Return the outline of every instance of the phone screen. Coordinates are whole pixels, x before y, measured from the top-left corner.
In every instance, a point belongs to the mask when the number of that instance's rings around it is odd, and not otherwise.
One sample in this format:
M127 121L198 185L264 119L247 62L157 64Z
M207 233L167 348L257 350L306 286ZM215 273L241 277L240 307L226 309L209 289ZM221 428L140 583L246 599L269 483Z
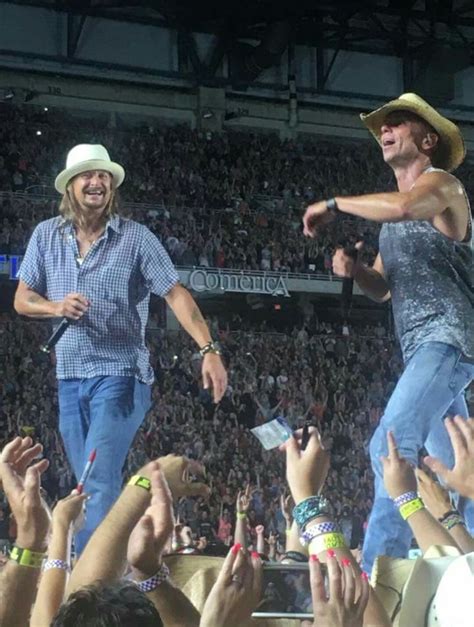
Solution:
M304 619L313 619L313 613L308 563L292 564L271 563L263 565L263 576L262 599L252 616L256 618L276 618L280 617ZM326 580L326 570L324 576Z

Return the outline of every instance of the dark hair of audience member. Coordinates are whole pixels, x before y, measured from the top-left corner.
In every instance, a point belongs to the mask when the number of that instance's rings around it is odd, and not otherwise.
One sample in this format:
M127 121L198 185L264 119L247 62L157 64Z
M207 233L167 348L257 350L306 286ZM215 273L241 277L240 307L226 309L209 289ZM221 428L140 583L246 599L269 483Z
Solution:
M51 624L51 627L111 627L163 627L163 623L157 610L151 600L132 583L122 581L105 586L97 585L85 587L73 593L62 606Z

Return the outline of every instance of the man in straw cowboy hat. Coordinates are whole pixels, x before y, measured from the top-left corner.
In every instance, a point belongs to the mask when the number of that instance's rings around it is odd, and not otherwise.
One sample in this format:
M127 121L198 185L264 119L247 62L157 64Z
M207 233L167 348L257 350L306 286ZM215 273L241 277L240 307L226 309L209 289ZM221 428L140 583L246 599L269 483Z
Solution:
M363 568L370 573L375 557L380 554L404 558L410 545L411 534L407 523L401 518L383 486L380 457L387 454L386 433L393 430L401 455L417 465L419 451L424 445L430 454L451 467L453 463L453 452L443 421L447 414L468 416L463 392L474 376L474 315L472 225L469 203L463 185L450 173L460 165L465 156L464 142L458 127L415 94L405 94L371 113L360 116L380 145L384 160L393 170L398 186L397 192L333 198L308 206L303 219L305 235L313 237L328 223L346 214L383 223L379 239L379 253L371 267L339 250L335 253L333 264L336 275L353 278L366 295L380 303L391 298L396 330L402 347L405 369L388 403L384 414L370 444L371 463L375 474L375 499L364 543ZM463 511L470 529L474 532L474 502L461 502L458 507Z
M213 389L214 401L218 402L226 391L227 377L217 345L213 343L206 323L190 293L180 284L178 275L161 243L146 227L119 215L117 190L126 177L122 165L112 162L106 149L100 145L80 144L71 149L67 157L66 167L56 178L55 187L62 196L59 216L40 223L33 232L20 271L20 278L15 298L15 308L19 314L40 318L68 318L72 323L56 346L60 420L59 424L68 457L77 479L81 476L91 451L98 450L86 488L90 497L85 528L76 536L76 550L81 550L120 492L122 467L134 436L150 406L153 375L145 340L150 292L164 297L181 324L201 349L203 386Z

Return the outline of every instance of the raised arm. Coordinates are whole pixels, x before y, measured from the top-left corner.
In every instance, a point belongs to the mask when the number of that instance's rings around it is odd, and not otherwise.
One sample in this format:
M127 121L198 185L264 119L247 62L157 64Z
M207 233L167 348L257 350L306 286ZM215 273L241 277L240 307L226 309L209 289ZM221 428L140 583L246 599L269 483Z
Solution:
M44 566L44 571L41 578L35 603L29 627L42 627L51 623L63 601L68 577L71 566L70 552L74 524L82 517L83 505L87 495L74 492L60 501L58 503L53 511L52 520L52 532L48 547L48 559Z

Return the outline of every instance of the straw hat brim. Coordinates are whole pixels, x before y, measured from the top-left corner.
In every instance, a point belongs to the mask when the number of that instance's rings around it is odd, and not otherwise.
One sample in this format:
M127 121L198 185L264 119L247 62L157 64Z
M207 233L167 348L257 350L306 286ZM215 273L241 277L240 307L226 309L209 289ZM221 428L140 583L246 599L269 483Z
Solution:
M456 169L464 160L466 153L464 141L458 126L440 114L424 100L415 94L402 94L399 98L389 102L369 114L360 114L361 119L380 145L381 128L388 114L397 111L408 111L417 115L433 127L439 136L439 145L433 159L433 164L450 172Z
M197 609L201 613L207 598L216 580L224 562L224 558L206 556L173 554L165 557L165 562L170 570L172 583L182 591ZM259 619L251 619L245 627L300 627L301 620L287 618L275 619Z
M110 161L92 159L92 160L83 161L63 170L55 179L55 188L59 193L64 194L70 180L79 174L91 170L103 170L108 172L111 174L113 181L113 187L118 188L123 182L125 178L125 172L122 166L114 162Z

